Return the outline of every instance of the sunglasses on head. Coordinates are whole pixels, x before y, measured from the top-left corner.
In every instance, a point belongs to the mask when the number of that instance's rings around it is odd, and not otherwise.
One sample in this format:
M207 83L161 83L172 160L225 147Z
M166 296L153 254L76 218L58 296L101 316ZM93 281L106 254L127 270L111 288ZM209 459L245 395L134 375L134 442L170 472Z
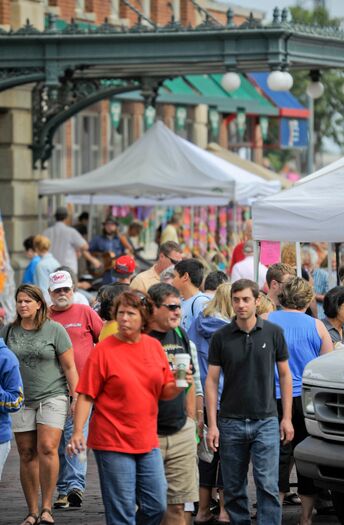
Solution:
M176 311L177 309L181 309L181 305L179 304L162 304L161 306L167 307L166 308L170 311Z

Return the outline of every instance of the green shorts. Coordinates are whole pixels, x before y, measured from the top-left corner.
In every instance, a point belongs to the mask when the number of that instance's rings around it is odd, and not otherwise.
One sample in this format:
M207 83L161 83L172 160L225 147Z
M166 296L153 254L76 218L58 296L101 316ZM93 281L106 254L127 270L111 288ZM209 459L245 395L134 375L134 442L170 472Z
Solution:
M69 407L69 397L66 395L61 395L51 398L45 399L39 402L34 402L29 404L24 404L18 412L11 414L12 420L12 428L13 432L20 432L35 431L37 428L37 424L45 425L53 428L57 428L63 430Z

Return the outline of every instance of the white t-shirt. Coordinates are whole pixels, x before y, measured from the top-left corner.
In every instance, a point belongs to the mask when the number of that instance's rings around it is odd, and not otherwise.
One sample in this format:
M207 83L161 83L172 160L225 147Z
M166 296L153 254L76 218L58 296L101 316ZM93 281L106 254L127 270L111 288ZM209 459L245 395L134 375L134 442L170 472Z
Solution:
M51 251L54 256L63 266L69 266L77 275L78 271L78 263L77 250L86 244L86 241L76 229L68 226L61 221L58 221L55 225L44 230L43 235L49 238L51 242Z
M247 256L244 260L239 262L234 265L232 270L231 277L231 282L233 283L240 279L246 279L255 280L254 273L254 256ZM264 286L266 279L267 268L259 262L259 274L258 281L259 287L261 290Z

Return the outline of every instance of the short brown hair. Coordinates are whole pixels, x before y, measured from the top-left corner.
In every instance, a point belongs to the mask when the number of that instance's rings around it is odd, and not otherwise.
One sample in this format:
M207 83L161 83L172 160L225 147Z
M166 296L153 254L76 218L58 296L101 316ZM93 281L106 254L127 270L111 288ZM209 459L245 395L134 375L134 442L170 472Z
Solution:
M312 300L314 296L314 292L312 286L304 279L299 277L295 277L286 283L283 288L282 292L278 296L279 301L282 307L287 308L298 310L302 310L307 307Z
M113 319L116 319L119 308L121 305L130 307L134 308L138 310L141 316L142 320L142 325L141 329L143 332L147 330L148 326L149 319L153 312L153 304L151 300L145 293L138 291L132 290L134 291L125 291L120 294L117 298L114 304L113 311Z
M283 276L288 274L292 276L296 276L296 269L288 264L282 263L276 263L269 266L266 276L266 281L269 288L270 288L271 282L273 280L280 282L283 277Z
M247 279L239 279L232 284L231 291L231 297L232 299L234 293L241 291L248 288L251 289L253 295L255 299L258 299L259 295L259 287L257 283L251 280Z
M161 253L166 256L170 255L172 251L175 251L179 253L183 253L181 246L177 243L173 241L167 241L159 246L158 255Z
M41 302L41 308L37 311L36 316L34 322L35 329L39 330L47 319L48 315L48 310L46 302L43 293L39 287L34 285L28 284L22 284L17 288L15 296L15 300L17 300L19 293L24 293L28 295L32 299L37 302ZM17 311L17 316L13 324L19 326L21 323L22 319L19 313Z

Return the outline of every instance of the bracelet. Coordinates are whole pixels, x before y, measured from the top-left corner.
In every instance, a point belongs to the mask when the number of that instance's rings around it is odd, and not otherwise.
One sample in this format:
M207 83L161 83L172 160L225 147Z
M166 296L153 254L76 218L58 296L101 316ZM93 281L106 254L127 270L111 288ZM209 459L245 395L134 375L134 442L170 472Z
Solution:
M197 410L196 413L199 414L199 413L203 415L203 410Z

